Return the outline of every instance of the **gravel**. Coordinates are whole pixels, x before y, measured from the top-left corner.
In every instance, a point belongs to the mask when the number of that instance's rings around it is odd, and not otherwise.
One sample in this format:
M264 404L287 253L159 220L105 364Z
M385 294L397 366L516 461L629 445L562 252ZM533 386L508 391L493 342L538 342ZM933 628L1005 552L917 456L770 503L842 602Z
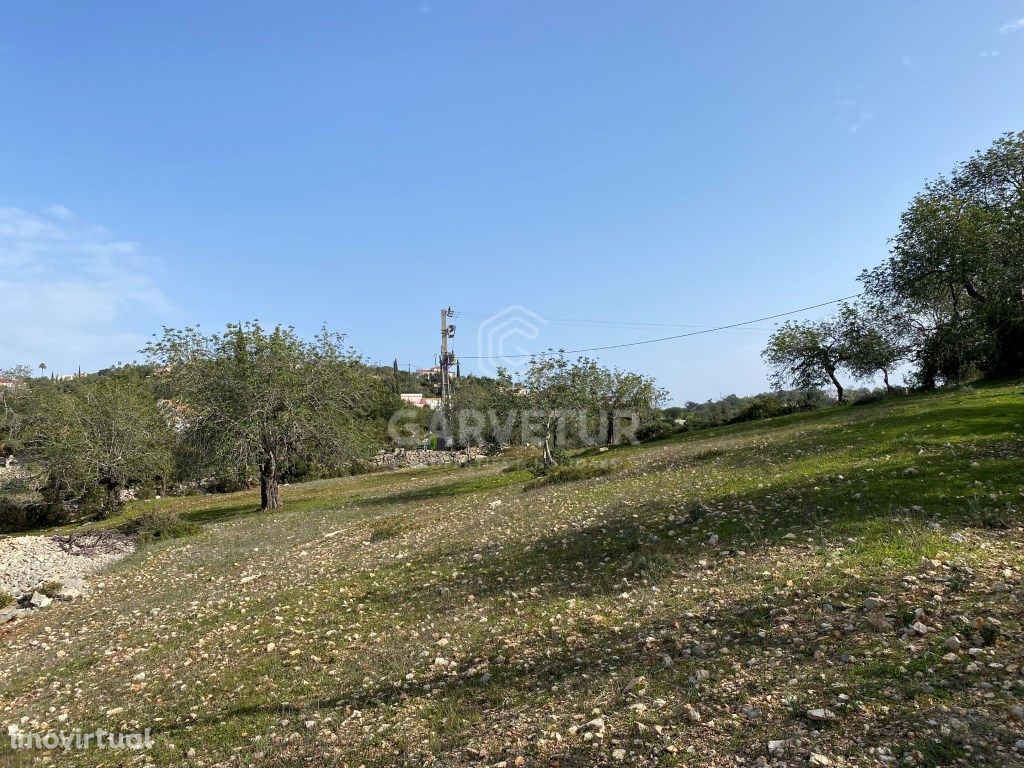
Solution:
M106 532L101 534L55 537L25 536L0 539L0 590L16 597L30 593L38 586L47 581L62 583L75 582L134 551L133 538L117 533Z

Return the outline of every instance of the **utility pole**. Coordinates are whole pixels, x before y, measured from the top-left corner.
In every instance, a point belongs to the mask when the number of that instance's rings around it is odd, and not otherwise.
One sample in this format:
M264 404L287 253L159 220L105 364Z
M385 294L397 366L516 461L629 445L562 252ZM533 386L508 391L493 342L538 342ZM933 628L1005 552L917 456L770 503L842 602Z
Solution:
M449 326L448 318L454 316L454 311L449 307L440 311L441 337L441 346L439 360L441 387L441 406L446 425L451 431L452 415L450 367L455 358L454 354L449 353L448 344L449 339L454 338L455 326Z

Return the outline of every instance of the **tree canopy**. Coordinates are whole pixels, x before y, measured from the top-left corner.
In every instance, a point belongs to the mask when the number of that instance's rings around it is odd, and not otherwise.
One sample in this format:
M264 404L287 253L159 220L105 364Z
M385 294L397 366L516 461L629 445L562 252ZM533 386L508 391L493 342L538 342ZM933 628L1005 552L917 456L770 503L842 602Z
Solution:
M345 345L344 336L324 329L311 343L304 340L291 328L277 326L267 331L257 321L228 325L224 332L206 334L195 328L165 329L163 337L146 347L146 355L158 368L168 394L180 408L180 429L184 461L191 472L234 472L241 481L259 476L262 509L281 507L279 482L283 472L301 463L321 467L326 472L342 472L367 455L383 440L383 423L398 404L389 382L371 372L357 353Z
M1014 373L1024 370L1024 132L1005 134L990 147L957 166L951 174L929 183L904 212L889 258L881 265L860 275L866 291L876 304L904 313L908 320L908 335L914 348L918 382L928 388L940 381L959 381L974 373Z
M815 321L790 321L782 325L772 336L762 355L772 368L772 384L779 388L790 386L800 389L810 389L829 383L835 386L839 403L845 402L845 390L838 377L839 368L848 360L849 350L842 326L836 319Z
M21 427L24 460L44 468L44 493L53 503L70 502L87 505L95 501L105 516L121 508L121 491L134 484L151 484L169 476L173 467L170 430L166 413L162 411L154 392L152 381L135 370L126 369L105 375L95 375L69 381L41 381L29 387L22 402L24 423Z

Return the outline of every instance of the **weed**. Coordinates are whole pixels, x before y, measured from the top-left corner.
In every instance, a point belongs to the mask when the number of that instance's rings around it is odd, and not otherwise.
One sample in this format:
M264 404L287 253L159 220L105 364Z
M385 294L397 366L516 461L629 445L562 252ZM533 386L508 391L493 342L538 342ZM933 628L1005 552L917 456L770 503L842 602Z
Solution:
M184 520L175 512L160 510L148 510L126 521L119 526L119 530L125 533L137 536L140 542L148 542L156 540L175 539L191 535L199 530L199 526L195 523Z
M579 462L565 465L556 465L546 470L525 486L525 490L545 486L590 479L611 474L618 468L615 464L608 462Z
M401 520L394 517L379 520L372 528L369 539L370 543L375 543L388 540L396 537L402 534L404 530L404 526Z
M63 583L52 580L47 580L40 584L35 590L49 597L54 599L63 587Z

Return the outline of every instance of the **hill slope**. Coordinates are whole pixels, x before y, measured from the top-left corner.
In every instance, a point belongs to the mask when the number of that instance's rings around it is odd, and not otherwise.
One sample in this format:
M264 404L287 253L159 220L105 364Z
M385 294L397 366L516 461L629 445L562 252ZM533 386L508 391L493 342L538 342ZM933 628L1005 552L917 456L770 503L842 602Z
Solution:
M144 753L85 752L53 755L54 764L95 765L646 765L829 764L1008 765L1022 762L1024 574L1024 389L1018 384L915 398L726 428L587 459L616 463L611 475L584 481L524 489L528 476L496 465L367 476L286 487L284 512L258 514L251 494L160 500L134 506L175 508L204 526L196 537L148 545L111 569L90 598L40 612L0 634L0 719L28 730L153 730L155 747Z

